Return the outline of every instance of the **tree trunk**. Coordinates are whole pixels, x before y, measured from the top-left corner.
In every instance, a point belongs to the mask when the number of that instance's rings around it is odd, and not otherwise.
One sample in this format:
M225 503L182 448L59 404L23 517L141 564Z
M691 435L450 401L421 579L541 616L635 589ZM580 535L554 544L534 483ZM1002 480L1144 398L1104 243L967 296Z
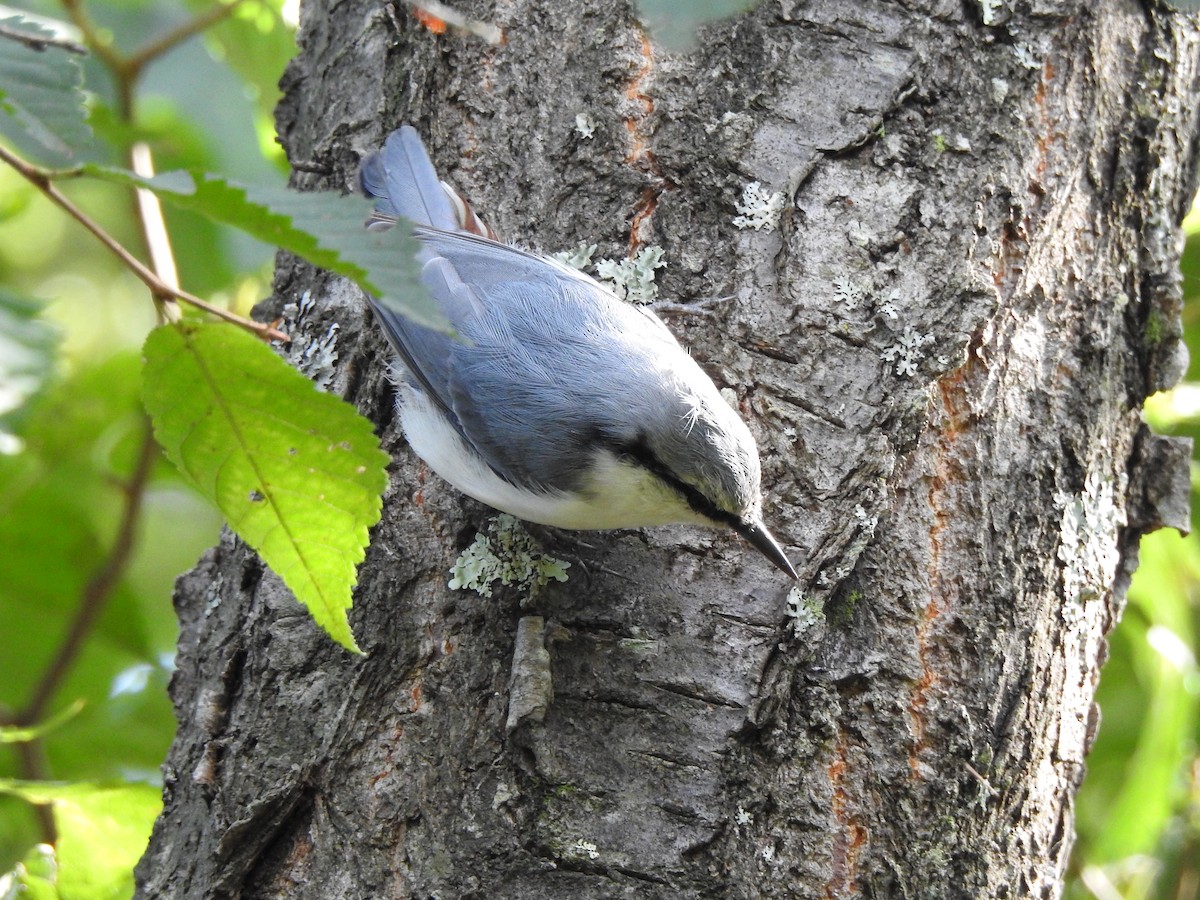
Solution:
M138 872L141 896L330 898L1051 897L1059 895L1073 837L1073 798L1098 721L1092 695L1142 532L1187 521L1188 446L1149 434L1138 418L1142 399L1181 376L1178 224L1192 196L1200 135L1197 24L1157 4L1131 2L915 3L767 0L751 13L707 27L691 51L670 56L644 37L624 5L598 0L459 1L460 10L504 28L503 45L426 30L402 4L393 16L373 0L313 1L302 9L301 51L286 75L278 125L301 189L348 189L360 158L403 120L418 125L440 169L507 238L550 252L588 241L610 258L653 243L665 249L661 296L682 303L727 296L704 315L674 314L669 323L745 416L762 449L768 521L801 569L803 596L735 536L684 527L600 534L536 531L551 553L573 561L567 584L552 584L527 603L509 588L489 598L447 589L448 569L492 513L444 484L411 454L395 425L384 343L354 288L287 258L280 261L273 315L311 291L316 310L285 309L298 348L338 322L339 389L375 419L394 462L384 514L362 569L351 623L367 657L353 658L324 637L256 555L228 536L179 582L180 650L172 691L181 727L164 769L166 807ZM744 187L753 181L788 198L777 231L735 226Z

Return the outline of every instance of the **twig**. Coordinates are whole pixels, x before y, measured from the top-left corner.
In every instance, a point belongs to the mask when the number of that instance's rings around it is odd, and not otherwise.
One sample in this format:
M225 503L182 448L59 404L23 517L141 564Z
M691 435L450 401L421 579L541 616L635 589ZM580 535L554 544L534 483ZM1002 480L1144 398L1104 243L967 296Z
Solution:
M116 534L108 554L84 586L74 618L54 658L43 672L30 700L17 716L19 724L29 726L43 718L49 703L65 676L69 672L101 612L117 585L132 553L145 490L157 453L157 448L149 421L144 419L144 430L133 472L122 486L124 504Z
M28 32L22 29L0 24L0 36L14 40L24 44L34 50L39 52L51 47L61 49L74 54L87 55L87 48L75 41L67 38L49 34L36 34Z
M1000 792L991 784L989 780L970 765L964 761L963 764L967 770L979 783L982 788L993 798L1000 796Z
M184 41L228 17L245 0L232 0L227 3L221 3L207 12L199 15L157 38L153 39L123 60L120 65L121 76L132 79L137 77L146 65Z
M73 23L79 30L86 48L90 48L112 73L115 83L119 109L124 120L132 120L133 93L136 82L147 65L179 44L229 15L243 0L232 0L194 18L150 41L141 48L128 56L119 54L83 10L82 0L60 0Z
M180 285L176 264L160 202L157 196L149 189L138 187L135 191L135 211L141 225L144 239L155 274L171 289L178 290ZM145 179L151 179L155 175L152 153L148 144L143 141L136 141L130 149L131 167L136 174ZM172 300L160 302L159 313L166 322L177 322L181 315L178 304Z
M99 57L112 71L116 72L121 64L121 57L113 50L110 42L103 39L100 31L84 11L80 0L61 0L63 6L72 22L78 29L83 40L83 44Z
M68 214L86 228L136 275L147 287L158 302L173 299L181 300L255 334L265 340L290 341L289 336L271 327L219 308L185 291L169 286L57 189L46 172L29 164L0 145L0 160L7 163Z
M41 781L48 780L50 776L44 745L40 738L32 741L19 743L14 747L18 757L19 771L23 779L31 781ZM51 804L33 804L34 813L37 818L42 841L49 844L55 844L57 840L57 830Z

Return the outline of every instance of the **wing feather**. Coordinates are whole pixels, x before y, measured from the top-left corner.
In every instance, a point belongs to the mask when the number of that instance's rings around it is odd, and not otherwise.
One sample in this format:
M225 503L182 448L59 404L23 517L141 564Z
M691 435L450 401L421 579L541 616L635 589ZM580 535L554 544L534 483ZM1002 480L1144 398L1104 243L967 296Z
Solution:
M360 169L360 184L364 192L377 199L377 222L388 223L404 218L415 224L450 230L459 227L455 210L442 185L420 137L413 127L405 125L389 134L382 149L366 158Z
M378 199L376 222L386 224L400 216L411 221L421 245L422 280L456 333L453 337L424 327L372 302L383 329L417 385L444 412L457 431L499 476L515 485L542 492L579 490L597 443L616 448L638 441L638 423L649 420L647 409L666 400L649 394L662 390L663 379L653 373L692 362L658 318L622 302L589 277L565 265L463 230L415 129L405 125L390 135L381 151L365 160L359 177L364 190ZM659 326L647 328L648 318Z

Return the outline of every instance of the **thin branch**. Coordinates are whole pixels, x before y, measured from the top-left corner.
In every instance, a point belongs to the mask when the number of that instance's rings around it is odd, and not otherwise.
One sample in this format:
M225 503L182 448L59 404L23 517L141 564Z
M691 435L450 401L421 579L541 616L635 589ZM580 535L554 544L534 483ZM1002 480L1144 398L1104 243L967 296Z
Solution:
M104 62L107 67L115 73L121 65L121 57L113 49L110 42L103 39L100 31L84 11L80 0L61 0L63 6L72 22L79 31L85 46Z
M135 191L135 213L142 227L143 236L155 274L171 289L178 291L180 284L174 256L161 205L157 196L149 189L138 187ZM141 177L151 179L155 175L152 153L148 144L143 141L136 141L129 150L132 170ZM177 303L173 301L162 301L159 306L160 315L166 322L177 322L181 314Z
M143 282L157 301L176 299L181 300L255 334L265 340L290 341L287 335L269 326L243 317L215 306L187 292L168 285L57 189L46 172L29 164L0 145L0 161L6 162L63 210L87 229Z
M35 51L43 51L51 46L74 54L87 55L87 48L75 41L68 38L44 34L33 34L22 29L0 24L0 36L14 40L24 44Z
M215 7L152 40L123 60L120 66L123 77L136 78L145 66L186 40L228 17L245 0L233 0L227 3L220 3Z
M17 740L12 748L17 760L17 771L20 778L29 781L45 781L50 779L51 775L47 761L44 743L44 735L35 732L35 736L28 740ZM40 839L43 843L54 844L57 839L57 831L51 804L31 804L36 819ZM4 706L0 711L0 723L9 728L24 728L31 727L18 724L18 714Z
M144 419L144 430L133 472L122 486L124 503L116 534L108 554L84 586L74 618L54 658L43 672L30 700L18 716L19 723L27 726L37 722L44 717L50 701L73 665L100 614L120 581L133 550L146 486L157 454L157 448L149 421Z
M40 738L33 741L18 743L15 748L18 759L19 772L23 779L31 781L44 781L50 779L50 772L47 764L44 744ZM56 843L58 834L51 804L32 804L37 821L42 842L50 844Z
M82 0L60 0L73 24L78 28L84 43L105 65L113 76L122 120L132 120L134 86L146 66L184 41L225 18L245 0L232 0L194 18L150 41L140 49L127 56L118 53L104 37L102 32L84 11Z

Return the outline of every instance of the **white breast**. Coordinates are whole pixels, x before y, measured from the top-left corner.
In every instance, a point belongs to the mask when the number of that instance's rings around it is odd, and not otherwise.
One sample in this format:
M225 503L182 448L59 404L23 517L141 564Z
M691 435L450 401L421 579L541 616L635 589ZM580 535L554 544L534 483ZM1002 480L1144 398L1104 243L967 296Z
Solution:
M676 523L713 524L692 510L681 497L645 469L629 463L606 450L597 450L583 491L576 493L537 493L521 489L498 477L422 393L403 383L399 384L398 409L404 433L411 447L435 472L464 493L495 508L531 522L569 529L596 530L653 526Z

